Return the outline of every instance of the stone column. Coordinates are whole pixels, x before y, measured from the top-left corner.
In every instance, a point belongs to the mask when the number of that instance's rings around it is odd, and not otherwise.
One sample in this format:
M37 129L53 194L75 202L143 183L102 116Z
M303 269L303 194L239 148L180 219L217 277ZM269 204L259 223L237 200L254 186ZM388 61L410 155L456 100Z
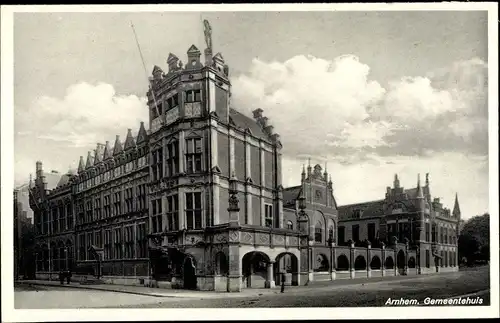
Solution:
M332 281L336 279L336 259L335 244L333 241L330 246L330 255L331 259L330 260L330 265L331 269L330 278Z
M398 271L397 254L397 243L396 245L395 243L393 252L394 266L394 276L398 276Z
M385 245L382 241L381 246L381 258L382 256L381 263L381 274L383 278L385 275L385 261L386 257L385 256Z
M314 281L313 258L313 248L314 242L313 240L309 240L308 243L308 253L309 257L308 262L308 283L312 282Z
M227 292L241 292L242 286L242 266L239 251L238 241L234 238L238 233L238 231L229 231L230 238L229 251L229 274L227 278Z
M178 188L178 222L179 230L185 229L186 225L185 224L185 192L183 187Z
M355 252L354 246L354 242L351 241L350 244L350 278L353 279L355 278L355 274L354 259L354 250Z
M408 255L409 243L407 240L405 243L405 256L404 271L404 275L408 275Z
M265 288L273 288L275 287L275 283L273 275L274 271L274 261L270 261L267 266L267 278L265 284Z
M212 188L212 200L213 214L212 225L218 225L220 222L219 213L220 215L220 190L219 186L220 182L220 178L219 175L215 174L211 176L213 181Z
M371 278L372 275L371 270L370 264L371 260L371 244L372 243L368 242L367 251L367 268L366 266L367 273L367 277L370 278Z
M179 149L178 153L179 163L179 174L182 174L186 172L185 165L185 161L184 157L186 152L186 147L185 135L184 131L180 131L179 134Z

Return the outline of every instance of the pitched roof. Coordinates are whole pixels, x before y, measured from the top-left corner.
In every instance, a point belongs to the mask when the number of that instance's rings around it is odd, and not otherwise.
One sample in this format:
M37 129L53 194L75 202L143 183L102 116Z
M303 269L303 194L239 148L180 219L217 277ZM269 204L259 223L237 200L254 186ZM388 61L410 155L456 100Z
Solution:
M90 151L89 151L87 156L87 160L86 163L85 168L89 168L94 165L94 160L93 156L92 156Z
M370 217L381 216L384 214L383 207L385 199L380 199L382 200L378 200L360 203L338 206L338 215L340 220L344 220L347 219L352 218L353 212L356 210L361 210L362 212L361 217Z
M65 174L61 176L59 181L58 182L57 187L62 186L68 183L71 176L69 174Z
M415 198L417 197L418 189L419 188L412 188L410 189L405 189L405 193L407 194L409 198Z
M302 187L301 185L297 186L285 188L284 187L283 194L283 205L290 205L295 204L295 202L298 198Z
M229 108L229 115L232 119L236 126L243 129L249 129L254 136L264 139L269 140L269 136L264 133L260 125L253 119L247 116L232 108Z

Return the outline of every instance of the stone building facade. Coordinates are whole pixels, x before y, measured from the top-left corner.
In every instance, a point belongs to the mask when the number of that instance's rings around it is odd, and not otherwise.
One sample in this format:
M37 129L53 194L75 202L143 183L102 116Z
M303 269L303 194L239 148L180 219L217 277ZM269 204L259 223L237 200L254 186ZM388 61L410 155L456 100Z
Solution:
M108 141L87 154L86 162L81 156L77 173L64 174L56 188L48 189L41 162L37 162L35 182L30 184L30 205L33 210L37 235L37 278L50 278L58 272L70 268L74 273L74 279L91 276L112 283L223 291L237 291L250 287L274 287L285 273L286 284L298 285L309 284L315 281L355 277L364 269L363 275L373 275L369 266L353 266L363 257L384 259L402 249L406 256L413 252L407 245L399 243L379 249L353 244L347 246L337 243L340 223L349 223L337 206L327 171L319 165L303 167L301 185L284 189L282 183L280 138L261 109L256 109L251 117L242 114L231 103L231 86L228 66L219 52L214 56L209 28L203 62L200 50L194 45L188 49L186 65L174 54L168 55L166 72L156 65L153 69L148 93L149 129L142 122L135 137L129 129L123 144L117 135L113 148ZM398 274L394 271L385 272L384 266L379 266L380 275ZM394 195L403 193L395 188Z

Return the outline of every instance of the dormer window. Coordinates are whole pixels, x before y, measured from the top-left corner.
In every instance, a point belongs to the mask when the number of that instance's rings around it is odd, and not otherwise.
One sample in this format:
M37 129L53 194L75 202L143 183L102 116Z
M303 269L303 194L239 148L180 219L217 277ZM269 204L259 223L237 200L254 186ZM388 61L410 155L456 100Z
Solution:
M359 219L360 218L362 214L362 210L357 209L353 211L353 218Z

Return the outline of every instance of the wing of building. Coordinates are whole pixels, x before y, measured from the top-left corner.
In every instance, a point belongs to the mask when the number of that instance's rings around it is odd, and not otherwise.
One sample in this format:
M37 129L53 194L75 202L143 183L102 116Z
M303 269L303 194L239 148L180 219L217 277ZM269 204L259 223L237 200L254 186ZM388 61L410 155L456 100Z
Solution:
M229 69L221 53L213 54L210 40L202 61L202 52L193 44L188 50L185 64L173 53L168 54L166 71L154 65L147 95L149 114L148 130L143 122L134 133L130 128L123 142L117 134L114 143L97 144L95 150L80 158L77 172L62 175L56 188L50 187L40 161L36 165L36 178L30 190L30 205L34 212L34 221L37 233L37 277L48 278L62 270L72 269L75 278L90 276L113 283L154 285L209 290L239 291L247 287L274 287L284 271L288 283L296 285L338 277L354 277L354 256L369 254L368 247L341 243L349 239L363 239L365 220L377 219L367 238L381 237L391 231L392 219L387 212L396 208L392 199L337 209L332 182L319 164L302 169L300 186L283 189L281 168L282 146L279 136L262 109L256 109L251 117L241 113L242 107L232 106ZM359 233L350 237L350 217L352 212L359 214ZM413 243L411 248L404 249L405 254L416 254ZM408 205L408 212L414 212L415 206Z

